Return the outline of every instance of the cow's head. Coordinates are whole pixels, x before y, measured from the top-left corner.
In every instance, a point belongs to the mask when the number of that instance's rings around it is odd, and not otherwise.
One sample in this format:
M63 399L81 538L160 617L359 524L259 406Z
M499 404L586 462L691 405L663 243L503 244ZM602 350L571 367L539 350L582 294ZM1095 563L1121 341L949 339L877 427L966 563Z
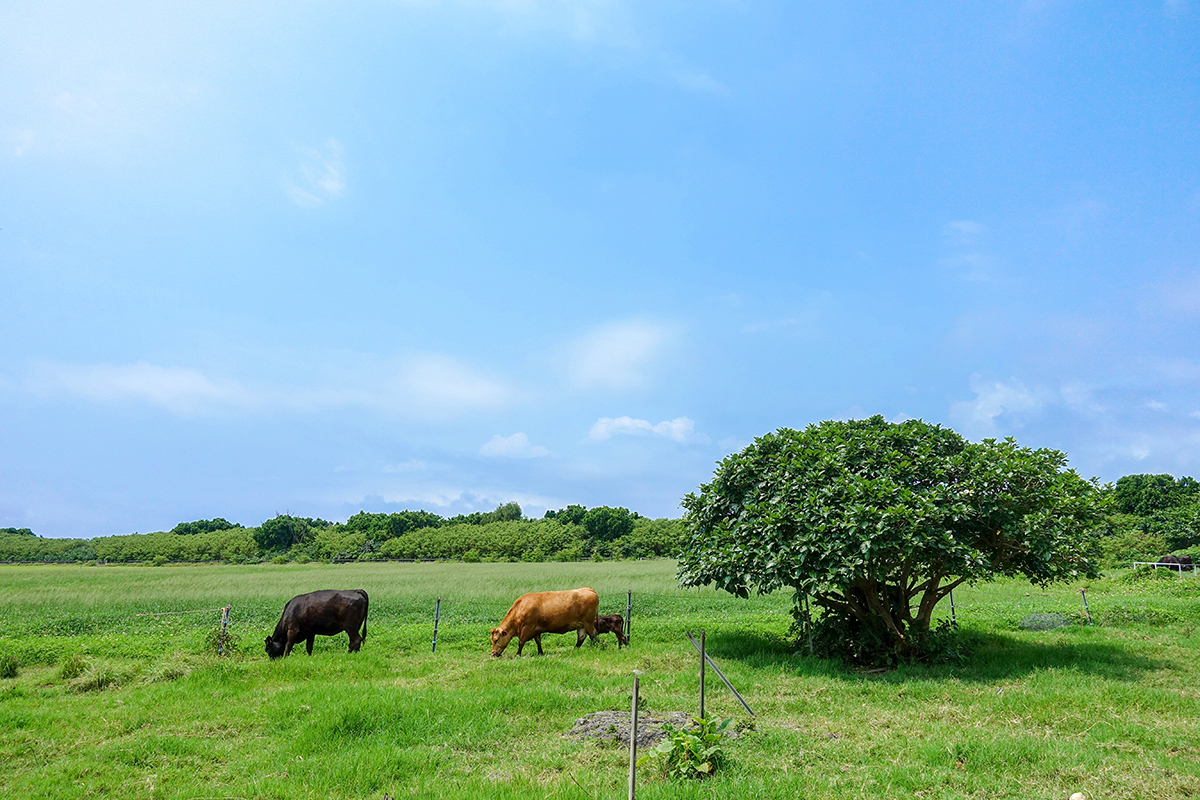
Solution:
M493 628L491 632L492 654L495 658L501 656L509 641L513 638L514 632L499 628Z
M284 654L285 646L285 642L277 642L271 637L266 637L265 642L265 646L266 654L273 660L279 658Z

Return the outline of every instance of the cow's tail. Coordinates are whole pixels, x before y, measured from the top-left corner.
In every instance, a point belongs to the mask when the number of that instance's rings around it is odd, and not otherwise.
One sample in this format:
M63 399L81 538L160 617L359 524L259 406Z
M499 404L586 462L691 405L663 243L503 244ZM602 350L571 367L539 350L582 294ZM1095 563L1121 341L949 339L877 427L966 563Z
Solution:
M367 636L367 626L366 626L369 609L369 599L367 593L363 590L357 590L363 597L365 602L364 615L361 632L361 637L364 641Z

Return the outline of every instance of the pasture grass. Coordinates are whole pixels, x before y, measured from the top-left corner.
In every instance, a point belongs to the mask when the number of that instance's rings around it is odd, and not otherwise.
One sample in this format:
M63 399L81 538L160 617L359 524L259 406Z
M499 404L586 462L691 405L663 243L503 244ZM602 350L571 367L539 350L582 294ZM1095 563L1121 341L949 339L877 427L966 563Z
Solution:
M642 670L641 695L650 711L696 710L697 656L682 631L707 632L707 650L757 713L751 718L710 671L706 705L711 715L734 717L743 734L726 745L727 764L713 779L683 783L662 778L650 764L639 769L639 798L1035 798L1063 800L1078 790L1090 798L1200 797L1200 579L1127 575L1046 590L1007 580L955 592L958 622L977 642L974 654L961 665L909 666L876 675L808 657L789 642L790 596L739 599L709 590L680 590L670 561L552 564L382 563L132 567L38 566L0 567L7 616L0 632L0 656L19 663L17 677L0 679L0 796L36 798L406 798L625 798L628 751L565 737L575 719L596 710L628 710L632 670ZM632 647L619 651L612 635L576 650L573 636L544 636L546 655L489 657L488 633L519 593L583 585L599 591L602 612L624 612L627 589L634 597ZM365 588L371 596L368 637L360 654L346 654L346 637L318 637L313 653L269 662L261 645L291 595L321 588ZM221 605L232 604L233 654L220 659L209 649ZM1078 623L1046 631L1022 631L1019 621L1033 613L1058 613ZM437 653L430 653L435 598L442 597ZM1079 588L1085 588L1096 626L1085 625ZM136 615L197 609L203 614Z

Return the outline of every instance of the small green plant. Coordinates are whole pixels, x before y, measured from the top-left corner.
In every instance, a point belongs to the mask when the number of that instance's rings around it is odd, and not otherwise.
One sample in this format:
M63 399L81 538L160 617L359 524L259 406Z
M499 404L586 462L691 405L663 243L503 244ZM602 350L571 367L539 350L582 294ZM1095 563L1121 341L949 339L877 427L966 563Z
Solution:
M11 656L4 656L0 658L0 679L11 679L18 677L18 663L17 659Z
M91 665L90 660L81 654L76 653L64 660L59 669L59 679L70 681L74 679L85 672Z
M718 722L712 719L693 718L693 726L677 729L668 723L662 726L667 735L649 754L638 761L639 766L650 758L659 757L663 771L668 777L689 779L706 777L714 773L724 759L721 741L732 719L727 717Z
M240 649L241 643L239 637L228 629L218 625L208 632L205 639L205 649L209 652L221 655L228 656Z

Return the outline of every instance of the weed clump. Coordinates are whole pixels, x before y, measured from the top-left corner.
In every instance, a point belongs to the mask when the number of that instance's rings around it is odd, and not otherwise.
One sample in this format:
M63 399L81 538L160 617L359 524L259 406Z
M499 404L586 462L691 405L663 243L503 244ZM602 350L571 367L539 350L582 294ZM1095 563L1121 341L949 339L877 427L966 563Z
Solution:
M241 649L241 639L228 629L218 626L209 630L205 638L205 650L214 654L228 656Z
M76 678L86 671L91 665L91 661L81 654L76 653L67 658L61 665L57 676L62 680L70 681Z
M89 666L80 674L68 682L68 688L72 691L80 693L92 691L100 691L117 687L128 682L132 675L128 672L117 668L110 664L100 663L94 663Z
M15 679L18 675L19 667L17 659L11 656L4 656L0 658L0 679Z
M718 721L707 718L692 718L692 724L686 727L676 728L669 723L662 726L666 737L656 745L651 754L638 760L639 765L655 756L659 758L663 773L672 778L683 779L693 779L711 776L724 761L724 752L722 748L722 738L733 719L728 718Z

